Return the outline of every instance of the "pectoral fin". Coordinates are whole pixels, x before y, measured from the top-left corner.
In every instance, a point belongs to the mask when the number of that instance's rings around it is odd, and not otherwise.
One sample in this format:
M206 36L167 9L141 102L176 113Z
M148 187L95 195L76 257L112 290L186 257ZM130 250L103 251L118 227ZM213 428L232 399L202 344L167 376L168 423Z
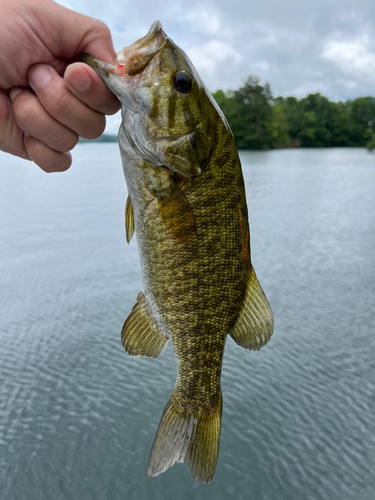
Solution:
M139 292L137 301L123 327L121 335L121 341L126 351L132 356L138 356L157 357L161 355L166 346L168 339L158 331L158 328L155 322L151 317L146 307L146 301L143 292Z
M267 299L257 279L254 268L250 269L245 295L242 306L236 321L230 333L234 341L242 347L252 350L258 350L266 344L270 338L273 332L273 314Z
M130 196L129 194L126 202L125 215L126 237L128 245L129 244L133 235L135 230L133 206L131 200Z
M195 216L187 199L176 182L174 182L167 196L160 197L158 200L160 214L166 228L176 241L182 243L188 243L196 237L197 232Z

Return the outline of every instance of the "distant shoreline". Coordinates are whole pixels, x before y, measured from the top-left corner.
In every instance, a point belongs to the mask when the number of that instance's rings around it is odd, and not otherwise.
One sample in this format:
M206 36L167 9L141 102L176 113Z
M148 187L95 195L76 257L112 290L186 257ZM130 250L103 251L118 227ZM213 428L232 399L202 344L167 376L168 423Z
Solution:
M117 135L115 135L103 134L103 135L96 139L91 140L82 138L80 136L79 141L79 143L91 143L95 142L106 143L112 143L117 142Z

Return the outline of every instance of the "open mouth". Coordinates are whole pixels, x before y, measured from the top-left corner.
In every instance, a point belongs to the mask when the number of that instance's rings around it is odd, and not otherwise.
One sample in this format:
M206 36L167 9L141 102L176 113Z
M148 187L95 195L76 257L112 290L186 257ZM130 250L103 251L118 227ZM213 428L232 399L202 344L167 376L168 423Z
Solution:
M100 61L87 54L81 54L81 60L90 66L101 76L108 88L112 91L131 114L137 113L139 108L139 104L134 92L138 84L138 80L137 75L141 75L157 54L162 50L165 45L167 38L162 29L161 23L157 21L152 24L147 34L129 46L123 49L117 53L119 64L113 65Z
M166 37L162 29L160 21L155 21L146 35L127 47L117 53L119 65L112 65L99 61L87 54L82 54L81 60L93 68L103 77L110 75L125 76L134 76L142 72L156 55L163 48Z
M159 21L155 21L146 35L129 46L118 52L118 58L121 64L123 62L125 66L126 72L129 76L132 76L142 72L155 56L163 47L166 38Z

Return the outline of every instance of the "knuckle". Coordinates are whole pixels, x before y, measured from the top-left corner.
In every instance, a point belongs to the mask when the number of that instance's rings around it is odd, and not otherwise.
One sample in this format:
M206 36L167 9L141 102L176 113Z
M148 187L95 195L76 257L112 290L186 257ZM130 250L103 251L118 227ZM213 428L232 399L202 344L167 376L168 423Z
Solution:
M99 20L98 19L95 31L98 36L103 39L106 40L106 39L111 40L111 33L109 27L103 22Z
M47 173L64 171L68 169L72 163L72 159L70 153L61 153L54 150L50 148L40 141L34 138L30 137L27 139L28 145L28 149L33 160L43 171Z
M66 157L63 159L65 160L60 163L60 167L59 170L60 172L65 171L69 169L72 163L72 160L71 155L70 157Z
M36 158L42 157L46 147L44 144L37 140L33 138L31 138L27 140L28 146L30 150L32 153L33 159Z
M101 136L105 129L106 123L105 117L103 115L100 119L99 117L92 126L90 130L89 130L83 135L81 136L87 139L96 139Z
M9 147L8 142L8 132L7 134L8 125L10 118L10 106L7 105L0 100L0 149L3 151L7 151L8 147Z
M71 105L71 101L69 92L65 91L61 91L61 92L56 98L56 96L49 102L50 108L50 113L55 117L59 117L69 115Z
M31 127L37 118L37 109L34 104L33 99L22 99L22 103L18 101L14 103L13 108L13 112L16 120L21 129L25 130Z
M64 151L70 151L77 145L79 138L78 134L72 133L72 138L69 140L67 149Z
M58 142L55 148L54 149L59 152L67 152L71 150L75 147L78 142L79 138L77 134L72 131L68 132L60 135L59 138Z
M2 99L1 97L0 102L0 122L2 125L7 123L10 118L10 111L11 107L10 104L6 98ZM2 126L1 129L3 128Z
M113 115L115 114L120 110L121 106L120 100L119 102L116 97L116 100L115 101L114 99L113 102L111 106L109 107L108 112L109 113L105 113L109 115Z
M68 153L57 153L59 154L54 154L51 160L48 164L48 167L46 164L46 168L40 167L48 173L57 172L62 172L67 170L70 168L72 161L71 155Z

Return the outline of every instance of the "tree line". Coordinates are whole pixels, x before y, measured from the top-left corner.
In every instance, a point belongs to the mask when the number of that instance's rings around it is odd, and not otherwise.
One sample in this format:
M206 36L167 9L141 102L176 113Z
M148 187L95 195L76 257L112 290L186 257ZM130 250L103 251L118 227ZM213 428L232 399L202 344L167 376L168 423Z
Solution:
M332 102L319 93L310 94L305 98L299 100L294 97L283 97L273 98L269 83L262 86L257 78L249 77L245 84L238 89L225 92L218 90L213 95L226 117L232 130L238 149L268 149L286 147L366 147L370 150L375 149L375 97L361 97L343 102Z

